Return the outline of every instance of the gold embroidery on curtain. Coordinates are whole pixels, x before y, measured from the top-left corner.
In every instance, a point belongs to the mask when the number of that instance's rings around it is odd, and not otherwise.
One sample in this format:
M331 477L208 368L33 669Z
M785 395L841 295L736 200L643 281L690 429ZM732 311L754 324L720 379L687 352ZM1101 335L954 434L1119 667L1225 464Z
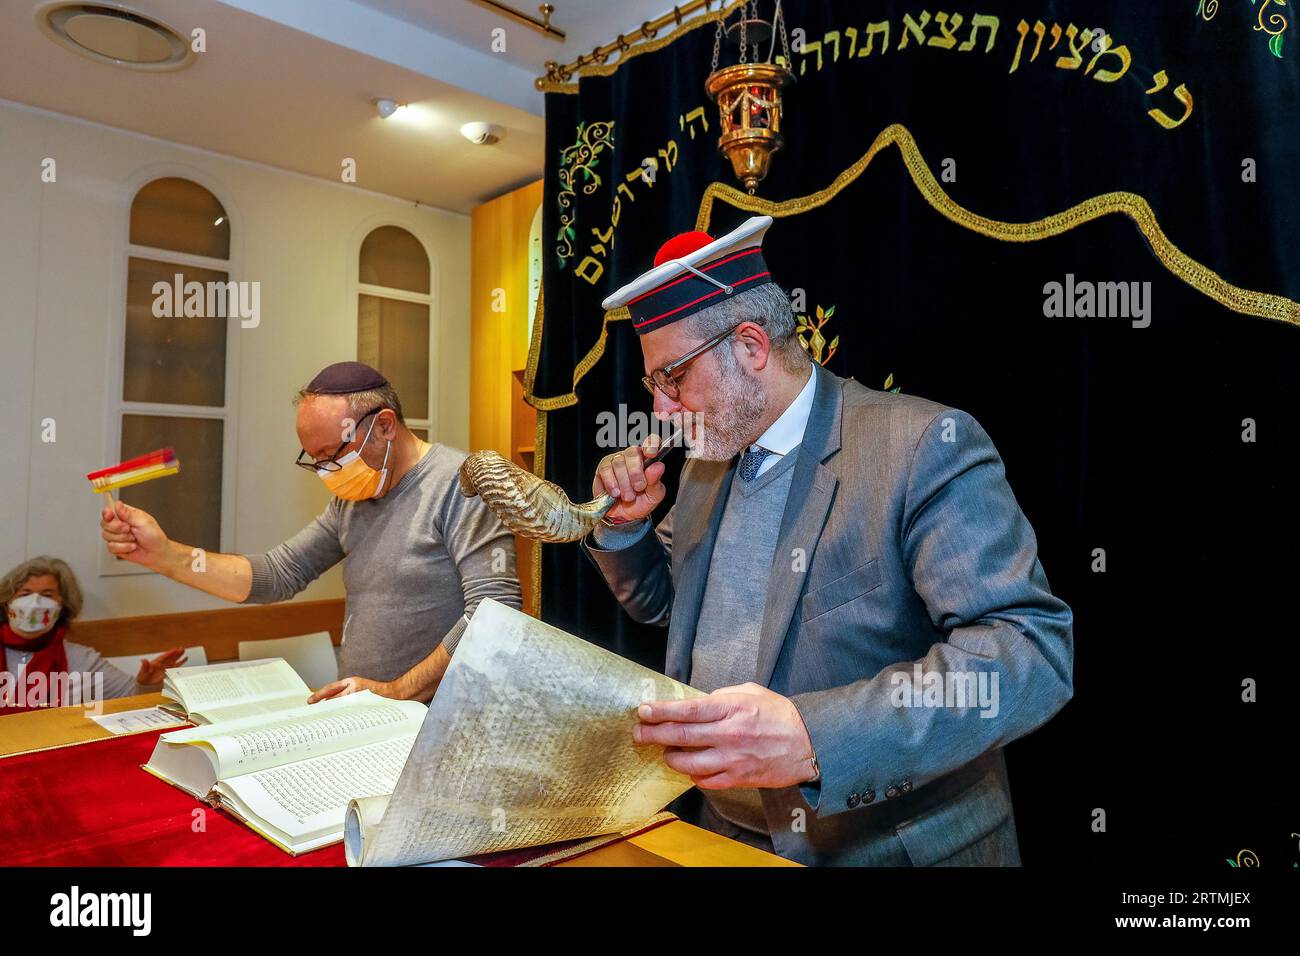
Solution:
M949 220L988 237L1009 242L1030 242L1057 236L1106 215L1121 213L1133 219L1163 265L1184 282L1233 311L1300 326L1300 303L1281 296L1244 289L1231 284L1207 267L1183 253L1164 233L1146 199L1131 192L1112 192L1090 198L1062 212L1028 223L1009 223L983 217L959 205L944 191L922 156L910 131L895 123L882 131L866 154L837 177L829 187L813 194L778 203L752 196L719 181L706 188L697 218L696 229L707 231L715 198L742 210L780 217L809 211L828 202L865 170L875 156L888 146L897 146L912 180L926 201Z

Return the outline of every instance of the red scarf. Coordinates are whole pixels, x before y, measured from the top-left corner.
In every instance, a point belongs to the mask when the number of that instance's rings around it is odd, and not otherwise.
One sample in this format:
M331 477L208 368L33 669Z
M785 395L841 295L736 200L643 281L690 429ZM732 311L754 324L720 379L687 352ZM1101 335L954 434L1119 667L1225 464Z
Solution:
M5 622L0 627L0 671L10 672L6 648L35 652L27 664L23 679L25 686L20 694L17 685L18 674L13 672L0 683L0 694L8 694L14 705L9 706L4 699L0 699L0 716L19 713L47 706L60 706L58 689L61 682L54 677L68 672L68 661L64 641L69 627L61 623L39 638L28 640L21 637ZM44 695L54 697L52 701L33 700L31 676L38 673L44 675Z

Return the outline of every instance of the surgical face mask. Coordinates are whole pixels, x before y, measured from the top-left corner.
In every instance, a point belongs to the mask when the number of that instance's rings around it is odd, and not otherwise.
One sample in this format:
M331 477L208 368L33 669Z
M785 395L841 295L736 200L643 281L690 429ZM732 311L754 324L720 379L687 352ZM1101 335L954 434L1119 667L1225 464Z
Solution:
M350 452L337 460L341 468L331 471L318 469L317 473L330 491L340 499L356 501L378 497L386 483L388 471L386 466L391 448L391 440L386 448L382 468L377 470L365 463L360 454L374 429L375 419L371 423L366 436L358 450Z
M61 610L61 602L45 596L33 593L14 598L7 605L9 623L12 629L24 637L34 638L43 634L52 628L58 621Z

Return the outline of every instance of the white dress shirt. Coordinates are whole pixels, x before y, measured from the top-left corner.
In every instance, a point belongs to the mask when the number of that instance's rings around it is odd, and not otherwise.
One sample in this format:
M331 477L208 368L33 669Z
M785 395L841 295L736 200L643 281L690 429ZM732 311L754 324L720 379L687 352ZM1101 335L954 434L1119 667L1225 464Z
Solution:
M772 425L748 449L762 448L772 453L765 458L756 474L755 479L772 467L785 455L802 443L816 390L816 371L810 367L808 380L798 394Z

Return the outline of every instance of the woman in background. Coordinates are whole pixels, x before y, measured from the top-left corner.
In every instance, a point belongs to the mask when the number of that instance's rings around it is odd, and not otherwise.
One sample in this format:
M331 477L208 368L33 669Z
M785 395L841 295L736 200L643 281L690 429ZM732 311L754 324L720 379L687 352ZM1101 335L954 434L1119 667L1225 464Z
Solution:
M82 610L82 593L71 567L61 559L41 555L16 566L0 580L0 604L5 610L5 621L0 627L0 716L46 707L55 707L158 691L166 668L184 663L183 648L172 649L151 660L143 659L135 679L119 670L90 647L67 640L72 622Z

